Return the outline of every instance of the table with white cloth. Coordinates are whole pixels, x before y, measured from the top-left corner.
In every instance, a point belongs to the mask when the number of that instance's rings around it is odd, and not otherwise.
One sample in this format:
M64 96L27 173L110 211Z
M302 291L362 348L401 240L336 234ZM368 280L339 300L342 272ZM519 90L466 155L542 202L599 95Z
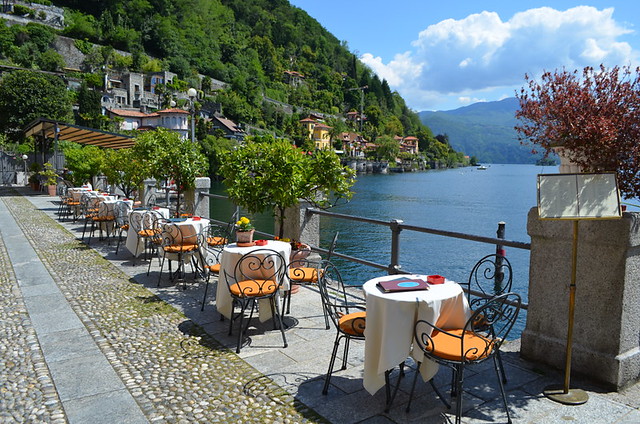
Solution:
M127 238L125 244L126 248L136 257L137 257L144 252L144 241L137 233L131 224L135 214L143 215L148 212L156 214L158 218L169 219L170 213L168 208L153 207L152 209L140 208L133 209L129 215L129 228L127 232Z
M365 350L363 385L371 395L385 385L385 372L400 364L411 354L414 359L423 363L420 371L425 382L438 372L438 365L424 356L423 352L417 348L412 351L415 324L419 319L425 320L445 329L462 328L470 316L470 310L467 299L460 285L447 279L443 284L430 284L426 290L391 292L385 292L378 287L378 282L402 278L427 280L427 275L389 275L368 280L363 286L366 302Z
M83 193L87 193L91 191L89 188L81 187L70 187L72 188L68 188L67 193L71 195L72 199L77 202L79 202Z
M291 247L290 243L281 241L269 240L266 245L259 246L239 247L235 242L224 247L220 260L221 267L219 275L219 280L216 295L216 307L219 313L230 319L233 311L233 300L229 291L226 275L234 275L236 265L241 258L245 255L261 249L268 249L278 252L283 258L285 262L282 290L285 291L289 290L289 281L287 277L287 270L289 263L291 251ZM259 320L262 322L269 320L272 316L270 307L268 306L268 299L265 299L267 302L259 301ZM233 280L231 284L236 283Z

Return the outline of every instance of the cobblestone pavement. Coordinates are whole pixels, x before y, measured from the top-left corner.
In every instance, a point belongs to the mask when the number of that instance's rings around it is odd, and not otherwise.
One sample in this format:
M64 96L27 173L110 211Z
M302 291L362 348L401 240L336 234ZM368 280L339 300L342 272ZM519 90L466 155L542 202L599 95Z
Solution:
M4 240L0 239L0 340L0 383L0 422L60 423L66 422L62 407L38 343L34 329L27 313L16 278L9 260Z
M0 196L73 308L149 420L153 422L277 422L288 423L323 422L321 417L227 349L180 313L120 271L13 190L2 188ZM0 345L0 378L2 382L0 401L0 422L66 422L65 417L28 316L2 240L0 240L0 333L4 342Z

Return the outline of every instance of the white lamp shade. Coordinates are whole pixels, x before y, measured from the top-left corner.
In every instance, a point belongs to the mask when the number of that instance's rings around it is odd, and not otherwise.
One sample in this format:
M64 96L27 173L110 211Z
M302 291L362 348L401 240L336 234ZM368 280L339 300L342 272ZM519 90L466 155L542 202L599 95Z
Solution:
M197 93L197 90L194 88L189 88L187 92L188 96L191 97L196 97Z

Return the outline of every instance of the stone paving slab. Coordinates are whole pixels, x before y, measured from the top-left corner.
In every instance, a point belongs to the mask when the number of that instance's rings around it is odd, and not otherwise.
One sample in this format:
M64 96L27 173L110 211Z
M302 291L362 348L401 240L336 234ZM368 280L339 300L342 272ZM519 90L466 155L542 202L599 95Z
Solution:
M335 372L327 397L320 394L335 333L335 329L325 330L317 293L304 289L293 298L287 338L291 344L284 350L279 332L269 325L252 328L249 342L237 356L226 348L235 348L236 338L228 335L228 321L220 322L215 311L215 283L210 286L206 310L200 312L204 283L190 281L186 291L164 279L157 289L157 260L152 264L150 276L146 276L147 262L141 259L134 261L122 246L119 255L115 255L115 242L111 246L92 238L91 247L98 255L93 255L78 242L83 225L62 223L72 238L59 236L56 242L96 263L90 275L99 276L100 284L107 284L110 289L87 299L84 285L70 279L61 283L62 290L98 344L147 417L162 422L302 422L323 421L311 408L331 423L444 423L453 418L426 383L418 382L411 412L404 412L414 371L411 362L393 406L388 413L384 413L384 389L371 396L362 387L362 343L352 343L348 370ZM509 381L506 387L514 422L531 423L563 422L590 423L639 423L640 389L637 385L620 393L604 391L578 375L572 379L573 386L588 390L591 399L585 405L574 407L560 406L541 395L543 386L563 380L560 372L522 360L518 355L519 342L508 343L503 359L507 365ZM495 388L486 378L494 369L483 366L466 372L464 423L505 422L505 414ZM55 199L44 196L28 196L33 205L55 219ZM130 317L96 307L95 301L122 301ZM446 390L450 381L450 372L444 369L436 377L436 386ZM271 408L268 412L255 406L266 402ZM112 268L103 265L96 257L109 260ZM172 366L176 366L192 378L187 379ZM273 381L289 392L278 392ZM148 344L148 337L156 338L157 343ZM234 373L225 374L232 363ZM253 371L249 373L242 372L248 365ZM55 262L66 262L65 254ZM37 243L46 251L47 243ZM173 307L165 310L165 301ZM116 323L116 315L125 322ZM119 278L121 282L116 284L111 281Z

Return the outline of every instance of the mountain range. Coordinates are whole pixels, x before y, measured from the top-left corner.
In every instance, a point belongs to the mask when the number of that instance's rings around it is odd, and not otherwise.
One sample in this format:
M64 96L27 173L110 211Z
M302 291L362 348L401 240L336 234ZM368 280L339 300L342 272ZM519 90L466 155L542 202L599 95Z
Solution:
M448 111L423 111L418 113L422 122L430 128L434 134L446 134L452 147L456 150L461 151L470 156L474 156L482 163L534 163L542 156L531 154L531 147L521 145L517 138L517 133L513 127L520 122L515 118L515 113L519 107L519 101L514 97L499 101L475 103L471 105Z

